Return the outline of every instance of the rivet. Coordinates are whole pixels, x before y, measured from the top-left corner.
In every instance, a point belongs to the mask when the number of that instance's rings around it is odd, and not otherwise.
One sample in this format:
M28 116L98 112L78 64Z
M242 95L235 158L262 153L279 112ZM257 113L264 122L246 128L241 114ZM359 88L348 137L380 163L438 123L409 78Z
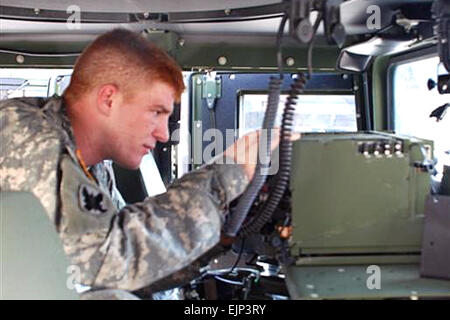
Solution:
M292 66L296 63L295 62L294 58L290 57L289 56L286 60L286 65L288 66Z
M218 64L223 66L224 65L227 63L227 58L224 56L220 56L218 59Z
M25 59L23 55L17 55L16 58L16 62L20 64L23 64Z

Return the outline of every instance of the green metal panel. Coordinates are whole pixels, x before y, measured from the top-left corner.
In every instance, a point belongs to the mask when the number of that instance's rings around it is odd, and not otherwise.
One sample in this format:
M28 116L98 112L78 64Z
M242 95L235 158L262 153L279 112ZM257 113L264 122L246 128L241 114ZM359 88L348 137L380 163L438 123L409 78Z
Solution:
M204 74L198 74L192 75L191 80L192 89L191 96L191 106L190 110L191 114L191 123L192 129L191 148L192 162L194 165L194 170L202 165L202 157L203 149L202 138L203 134L202 123L202 100L203 82Z
M202 67L208 69L213 68L216 70L256 70L277 71L275 39L270 38L267 45L251 45L223 43L210 44L186 42L183 46L177 48L176 57L177 62L186 69L198 67ZM338 48L323 46L314 48L313 70L317 71L321 69L329 70L335 70L335 63L339 53ZM294 65L290 66L284 65L285 71L296 70L301 69L306 71L307 65L307 48L299 45L298 47L287 47L283 48L283 58L291 57L294 58ZM221 65L217 62L219 57L225 57L227 61L225 65Z
M385 264L379 265L380 284L379 289L375 288L370 289L367 285L369 279L374 273L370 269L368 270L369 264L363 265L342 265L289 267L286 271L286 281L290 295L292 299L367 299L400 298L412 299L445 297L450 299L450 281L432 279L420 278L418 264Z
M275 37L268 37L266 43L249 44L243 40L239 43L235 43L233 39L227 39L220 43L197 42L186 40L176 33L155 30L146 32L144 36L169 53L184 70L201 69L256 71L277 71ZM28 66L53 67L71 66L75 63L77 56L96 37L92 36L87 40L75 40L71 41L63 39L48 40L37 38L31 40L0 40L0 49L7 50L0 53L0 66L7 67L21 67ZM339 49L336 47L317 44L314 49L313 71L335 71L335 62L339 54ZM289 57L293 58L294 65L284 65L285 71L307 70L307 46L287 44L283 48L283 54L284 60ZM21 53L25 58L24 63L16 63L16 56ZM226 57L225 65L219 64L218 57Z
M372 78L372 98L373 104L374 124L373 128L376 130L387 130L387 108L386 110L387 102L387 70L389 63L390 56L386 55L387 56L381 56L376 58L373 65Z
M63 56L37 56L23 55L24 59L24 62L19 64L16 60L18 54L12 53L0 53L0 67L15 68L30 68L34 67L49 68L61 68L65 67L72 68L76 61L77 55Z
M292 203L293 219L292 256L298 256L300 249L303 254L386 253L420 252L425 196L429 193L430 175L412 167L415 161L423 162L424 157L420 151L420 146L425 144L431 147L433 142L381 133L356 133L352 134L311 134L294 143L294 149L291 185L293 190ZM391 150L395 149L395 144L402 144L403 151L401 155L383 155L376 156L372 153L366 156L360 151L364 144L371 145L380 142L391 145Z

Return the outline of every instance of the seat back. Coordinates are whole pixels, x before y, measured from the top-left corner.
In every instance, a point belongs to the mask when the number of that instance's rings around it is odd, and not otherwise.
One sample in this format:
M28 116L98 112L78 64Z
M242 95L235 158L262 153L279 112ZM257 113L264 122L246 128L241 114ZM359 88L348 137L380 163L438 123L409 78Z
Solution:
M0 192L0 198L1 232L0 236L1 252L0 270L1 274L0 281L0 299L79 299L78 295L75 290L70 290L67 285L70 275L68 269L69 264L54 226L47 216L41 204L35 196L27 192Z

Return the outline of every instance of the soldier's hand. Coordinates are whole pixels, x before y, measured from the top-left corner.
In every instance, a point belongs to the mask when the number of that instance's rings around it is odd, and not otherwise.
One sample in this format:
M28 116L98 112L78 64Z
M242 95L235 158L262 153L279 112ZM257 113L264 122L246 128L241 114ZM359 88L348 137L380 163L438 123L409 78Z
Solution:
M265 131L259 130L247 134L239 139L232 145L225 150L224 155L233 159L237 163L242 165L249 180L253 178L255 172L257 160L258 150L259 141L262 134L267 134ZM280 128L276 128L271 131L271 149L272 151L278 146L279 142ZM293 134L291 139L292 141L300 139L300 134L298 133ZM264 145L260 147L266 148L266 146ZM267 141L267 138L263 140L263 141Z

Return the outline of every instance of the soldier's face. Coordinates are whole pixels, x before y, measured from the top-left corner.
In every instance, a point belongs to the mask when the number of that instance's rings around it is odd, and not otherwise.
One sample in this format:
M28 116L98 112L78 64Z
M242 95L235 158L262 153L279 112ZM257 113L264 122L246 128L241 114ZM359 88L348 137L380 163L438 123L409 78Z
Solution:
M110 151L112 160L124 167L131 169L138 169L142 159L150 150L154 149L157 142L167 142L169 138L168 125L168 120L173 110L174 96L174 89L162 81L154 81L149 85L142 85L141 88L136 88L132 94L129 94L128 99L123 98L116 106L112 119L111 133L111 141L107 144L113 148Z

